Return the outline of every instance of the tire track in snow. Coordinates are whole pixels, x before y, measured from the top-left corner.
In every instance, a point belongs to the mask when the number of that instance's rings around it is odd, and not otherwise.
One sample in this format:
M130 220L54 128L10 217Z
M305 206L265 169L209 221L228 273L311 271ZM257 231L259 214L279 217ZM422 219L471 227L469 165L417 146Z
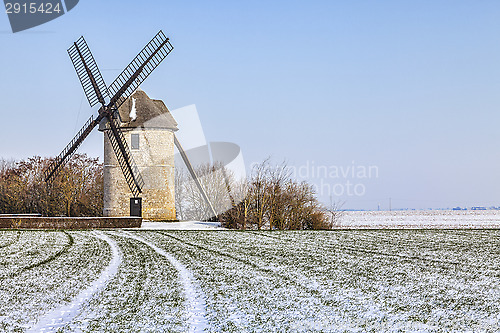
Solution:
M421 262L439 265L447 265L467 272L470 268L483 270L486 269L492 271L496 271L500 270L500 267L479 265L444 259L437 259L413 255L401 254L387 251L373 250L365 248L337 244L326 242L319 245L301 242L301 246L305 248L315 248L335 250L339 250L345 252L351 252L386 257L390 257L399 259L403 261L421 261ZM280 238L251 231L250 233L263 237L267 237L280 239L282 241L297 244L297 239L285 238ZM496 276L496 273L489 274L490 275Z
M182 243L223 257L229 258L233 260L249 266L261 272L273 275L298 287L301 288L313 296L319 297L322 302L323 300L322 295L318 289L319 285L314 279L308 278L302 275L300 279L294 278L281 273L280 270L272 266L262 266L253 262L228 253L210 248L184 240L165 232L159 231L155 231L155 233L174 239Z
M206 305L203 293L195 283L195 279L192 274L182 263L177 260L174 256L141 237L125 231L124 231L118 235L136 240L152 248L155 252L164 257L174 266L179 273L181 282L183 286L185 296L188 302L187 310L190 318L189 328L189 332L203 332L208 326L205 310Z
M74 239L70 234L65 231L62 232L66 235L68 241L67 245L66 243L63 248L54 254L49 256L42 260L20 268L13 272L0 276L0 280L6 278L12 278L23 273L32 269L49 263L53 261L59 257L67 252L74 244ZM19 253L21 251L18 251L11 254Z
M89 300L92 296L106 285L116 274L121 263L121 254L116 243L103 233L95 231L94 236L106 242L111 247L112 257L109 264L101 274L99 278L92 283L89 287L82 291L75 297L73 301L51 311L41 318L28 332L56 332L68 324L79 314L81 306Z
M0 249L2 249L6 247L10 246L16 243L20 240L20 232L18 231L17 230L15 239L8 240L8 241L1 244L0 245Z

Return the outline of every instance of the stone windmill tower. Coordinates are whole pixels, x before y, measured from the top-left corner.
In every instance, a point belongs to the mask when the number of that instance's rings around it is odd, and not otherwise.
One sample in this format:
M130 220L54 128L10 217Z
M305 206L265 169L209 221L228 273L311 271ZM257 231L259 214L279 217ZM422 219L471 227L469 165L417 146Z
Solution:
M142 217L151 220L173 220L177 217L175 213L174 174L174 133L177 129L177 124L162 100L154 100L148 97L144 91L138 89L118 108L120 126L130 150L133 159L136 163L144 180L144 185L142 195ZM132 194L114 152L108 135L104 135L104 216L129 216ZM99 128L100 131L111 131L107 123L102 123Z

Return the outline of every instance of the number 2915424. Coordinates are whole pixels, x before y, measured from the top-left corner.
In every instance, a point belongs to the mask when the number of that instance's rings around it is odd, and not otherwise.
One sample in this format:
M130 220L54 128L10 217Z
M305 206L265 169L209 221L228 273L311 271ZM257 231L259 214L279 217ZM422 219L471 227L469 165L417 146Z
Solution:
M24 3L8 2L5 3L6 13L9 14L51 14L55 13L59 14L62 10L59 3L55 4L55 5L49 2L45 3Z

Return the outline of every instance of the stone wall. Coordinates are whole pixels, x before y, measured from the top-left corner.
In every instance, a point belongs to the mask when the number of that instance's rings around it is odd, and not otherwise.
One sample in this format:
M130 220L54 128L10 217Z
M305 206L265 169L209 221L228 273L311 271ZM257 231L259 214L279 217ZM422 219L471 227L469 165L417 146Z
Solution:
M137 128L133 129L122 129L128 145L131 149L131 134L139 134L140 150L131 150L132 155L145 181L142 196L142 215L144 219L160 221L175 220L176 216L175 211L174 162L174 147L173 132L166 129L151 129ZM104 216L130 216L130 199L132 195L124 177L108 138L104 134Z
M78 218L58 217L0 217L0 229L76 229L127 228L140 228L142 223L142 218L134 217L116 217L112 218L96 217L82 217Z

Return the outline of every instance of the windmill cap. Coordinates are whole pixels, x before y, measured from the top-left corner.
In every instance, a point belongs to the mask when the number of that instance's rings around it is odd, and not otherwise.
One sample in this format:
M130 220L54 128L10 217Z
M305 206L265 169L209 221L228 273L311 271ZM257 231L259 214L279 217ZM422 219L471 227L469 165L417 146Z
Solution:
M139 127L144 128L151 128L168 129L174 131L178 130L176 121L175 120L162 100L154 100L148 97L146 93L141 89L137 89L118 109L121 121L121 128L135 128ZM108 129L108 126L101 124L99 130L103 130Z

